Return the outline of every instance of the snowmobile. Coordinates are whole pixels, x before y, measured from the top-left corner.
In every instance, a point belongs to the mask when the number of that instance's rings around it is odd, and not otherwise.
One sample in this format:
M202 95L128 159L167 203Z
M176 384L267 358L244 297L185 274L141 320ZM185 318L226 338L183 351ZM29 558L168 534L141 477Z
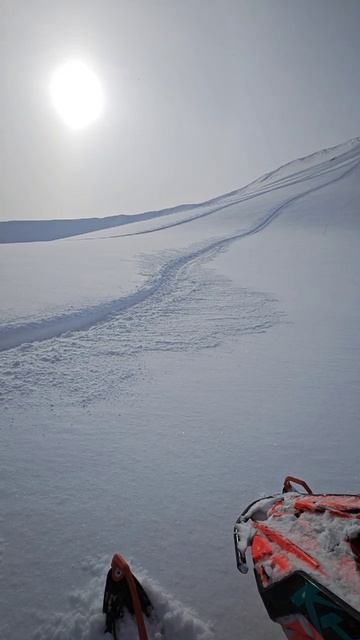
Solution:
M285 479L282 493L255 501L242 512L234 525L234 538L237 567L241 573L248 573L246 551L250 547L257 586L270 619L281 625L287 637L292 640L360 640L360 495L345 495L313 494L309 486L302 480L290 476Z
M149 640L148 630L145 624L143 613L149 619L153 613L153 606L149 598L144 589L132 572L130 567L126 560L119 554L115 554L112 559L111 567L107 575L103 601L103 612L106 616L106 620L105 633L109 632L117 640L118 632L118 624L120 620L124 618L125 610L135 616L137 627L139 640ZM155 637L163 637L160 633Z

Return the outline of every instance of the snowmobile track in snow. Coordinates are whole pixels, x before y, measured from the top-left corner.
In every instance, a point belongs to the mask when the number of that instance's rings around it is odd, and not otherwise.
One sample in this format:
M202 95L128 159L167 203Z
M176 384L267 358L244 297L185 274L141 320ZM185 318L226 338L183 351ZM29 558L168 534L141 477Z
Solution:
M276 180L265 189L260 189L256 192L245 194L237 200L220 206L212 211L197 215L196 219L216 213L259 195L291 185L301 183L319 176L331 174L331 179L292 196L279 204L274 208L259 222L251 227L228 236L197 247L188 253L180 255L168 261L154 276L150 277L146 284L125 297L76 310L72 312L17 325L12 324L4 325L0 328L0 351L5 351L22 345L51 339L73 331L86 330L99 323L111 320L119 314L142 303L155 293L159 292L183 267L203 257L209 256L223 249L233 242L257 233L263 230L291 204L342 179L356 169L360 163L358 154L352 155L339 156L338 163L331 163L330 159L314 168L297 172L291 176L291 180L287 177ZM142 231L123 235L138 235L157 231L193 221L194 217L154 229ZM345 171L335 177L332 176L333 172L345 167Z

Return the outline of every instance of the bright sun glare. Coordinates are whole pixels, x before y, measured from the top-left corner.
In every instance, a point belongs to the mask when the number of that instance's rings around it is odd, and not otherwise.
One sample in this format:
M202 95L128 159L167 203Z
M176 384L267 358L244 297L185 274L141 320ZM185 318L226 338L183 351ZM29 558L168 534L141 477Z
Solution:
M50 92L52 100L56 110L65 123L72 129L80 129L92 123L101 115L104 105L104 99L102 89L98 79L89 67L80 61L68 61L59 67L53 74L50 85Z

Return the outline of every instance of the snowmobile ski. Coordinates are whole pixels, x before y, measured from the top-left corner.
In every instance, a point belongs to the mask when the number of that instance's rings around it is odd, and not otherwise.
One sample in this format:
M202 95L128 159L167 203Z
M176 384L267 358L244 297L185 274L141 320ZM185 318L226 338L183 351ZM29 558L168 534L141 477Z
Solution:
M126 611L130 614L135 617L138 635L139 640L150 640L149 632L144 620L144 615L155 624L156 622L157 629L155 633L155 638L164 638L164 634L159 627L154 610L153 606L145 590L132 572L130 567L126 560L119 554L115 554L112 559L111 567L107 575L103 601L103 612L106 616L105 633L113 634L114 640L118 640L118 634L119 622L124 619Z

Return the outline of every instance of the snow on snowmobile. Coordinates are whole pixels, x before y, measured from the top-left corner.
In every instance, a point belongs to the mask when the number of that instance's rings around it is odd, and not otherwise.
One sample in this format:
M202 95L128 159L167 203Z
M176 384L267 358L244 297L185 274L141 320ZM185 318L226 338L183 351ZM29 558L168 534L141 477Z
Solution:
M270 618L281 625L287 637L293 640L360 640L360 495L344 495L314 494L304 481L291 477L286 477L282 493L255 501L244 510L234 525L234 538L237 567L241 573L247 573L246 551L250 546L257 586ZM292 485L297 485L305 491L298 492Z
M107 575L103 601L103 612L106 616L105 633L111 633L115 640L117 640L118 636L119 623L123 620L126 611L135 617L138 635L139 640L149 640L149 637L164 638L164 634L157 623L154 609L149 597L140 583L132 572L130 567L126 560L119 554L115 554L112 559L111 567ZM152 626L156 625L153 635L149 636L149 625L145 625L144 615L153 623Z

